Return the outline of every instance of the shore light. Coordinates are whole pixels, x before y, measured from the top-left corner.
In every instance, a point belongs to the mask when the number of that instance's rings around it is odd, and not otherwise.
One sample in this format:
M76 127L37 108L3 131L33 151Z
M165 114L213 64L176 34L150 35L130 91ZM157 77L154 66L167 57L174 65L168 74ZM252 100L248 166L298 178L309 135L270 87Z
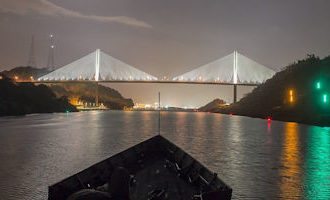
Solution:
M291 88L289 91L289 99L290 103L293 103L294 102L293 91Z
M319 81L317 81L316 85L316 89L321 89L321 82Z

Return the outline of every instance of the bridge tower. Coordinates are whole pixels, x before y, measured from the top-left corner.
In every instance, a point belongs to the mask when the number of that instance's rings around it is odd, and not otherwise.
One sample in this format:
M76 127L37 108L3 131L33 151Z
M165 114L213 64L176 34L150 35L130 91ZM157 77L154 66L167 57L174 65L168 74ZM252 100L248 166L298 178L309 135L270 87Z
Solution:
M28 62L27 61L27 66L34 67L36 67L36 61L35 54L34 39L34 35L32 35L31 40L29 55Z
M238 79L238 75L237 60L238 62L237 56L237 52L235 49L233 59L233 90L234 88L233 93L233 103L236 103L237 101L237 87Z

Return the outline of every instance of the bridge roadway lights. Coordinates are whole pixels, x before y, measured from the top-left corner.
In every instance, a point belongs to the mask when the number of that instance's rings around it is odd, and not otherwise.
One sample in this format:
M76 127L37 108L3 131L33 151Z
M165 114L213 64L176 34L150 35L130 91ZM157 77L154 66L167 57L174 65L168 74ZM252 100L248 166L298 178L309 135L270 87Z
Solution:
M50 80L46 81L32 80L17 80L17 82L24 83L32 83L36 84L49 83L72 83L77 82L79 83L94 82L96 83L95 100L96 105L100 104L99 103L99 97L98 84L101 83L160 83L164 84L168 83L185 84L200 84L221 85L233 85L233 103L237 103L237 87L240 86L257 86L260 84L253 84L243 83L235 84L231 83L213 82L191 82L185 81L187 82L181 81L161 81L155 80L147 81L143 81L129 80L131 81L124 80L126 81L118 80L104 80L99 81L81 80L67 80L63 81L59 80ZM330 101L327 98L326 96L326 101Z

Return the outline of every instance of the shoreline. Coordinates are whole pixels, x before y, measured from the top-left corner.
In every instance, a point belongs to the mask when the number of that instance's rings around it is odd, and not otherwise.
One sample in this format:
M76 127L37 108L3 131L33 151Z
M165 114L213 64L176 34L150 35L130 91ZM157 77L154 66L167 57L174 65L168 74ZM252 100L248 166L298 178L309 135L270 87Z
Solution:
M270 121L277 121L282 122L295 123L312 126L325 127L325 128L329 127L330 129L330 124L316 123L305 121L295 120L291 119L287 119L270 116ZM225 112L219 112L209 111L211 113L219 114L230 115L238 116L247 117L258 119L263 119L261 120L269 121L267 117L257 116L250 115L238 114L232 114ZM200 111L203 112L208 112L208 111Z

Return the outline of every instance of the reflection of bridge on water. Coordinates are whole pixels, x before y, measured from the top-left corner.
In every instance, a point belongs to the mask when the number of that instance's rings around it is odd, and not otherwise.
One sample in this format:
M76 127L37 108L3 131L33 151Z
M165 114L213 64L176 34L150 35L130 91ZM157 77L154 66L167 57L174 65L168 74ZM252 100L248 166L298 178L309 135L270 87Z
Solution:
M164 79L160 80L154 76L153 76L112 57L99 49L75 61L39 78L38 79L37 83L53 83L76 82L95 82L96 84L105 82L130 83L165 83L188 84L206 84L229 85L234 85L234 103L237 99L237 86L255 86L264 82L275 74L274 71L242 55L235 51L231 54L195 69L191 71L173 78L174 79ZM96 102L98 105L98 93L96 88Z

